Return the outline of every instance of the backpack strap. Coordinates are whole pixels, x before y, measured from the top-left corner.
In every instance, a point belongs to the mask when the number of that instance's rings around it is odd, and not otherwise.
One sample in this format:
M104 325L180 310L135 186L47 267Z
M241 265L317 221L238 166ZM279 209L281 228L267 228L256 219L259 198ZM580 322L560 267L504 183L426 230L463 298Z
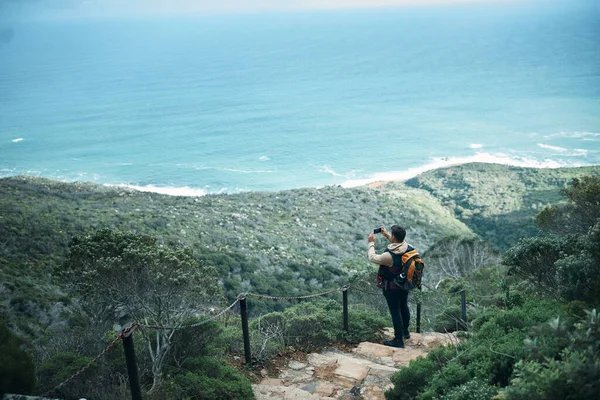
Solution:
M420 253L416 253L409 258L407 260L402 266L402 272L404 272L405 271L407 267L409 267L412 261L417 258L421 258L419 254Z

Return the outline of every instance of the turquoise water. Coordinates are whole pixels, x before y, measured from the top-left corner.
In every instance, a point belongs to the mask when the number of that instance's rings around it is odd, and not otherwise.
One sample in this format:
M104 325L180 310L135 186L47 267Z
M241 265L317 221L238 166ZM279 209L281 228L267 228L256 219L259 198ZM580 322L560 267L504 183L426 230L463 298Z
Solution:
M13 40L0 45L0 176L28 174L69 181L80 180L108 184L122 184L175 194L193 194L255 190L271 190L339 184L351 186L382 179L405 178L428 168L470 161L491 161L517 165L550 167L600 164L600 5L584 0L511 5L435 7L134 20L92 20L15 23Z

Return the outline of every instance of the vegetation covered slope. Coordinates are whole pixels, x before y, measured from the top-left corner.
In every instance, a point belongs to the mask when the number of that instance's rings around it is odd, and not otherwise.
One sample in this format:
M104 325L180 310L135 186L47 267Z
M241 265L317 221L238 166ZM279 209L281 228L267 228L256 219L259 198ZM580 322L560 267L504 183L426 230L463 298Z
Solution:
M352 288L358 288L358 280L371 280L374 269L365 260L365 236L374 226L399 222L408 227L410 241L426 252L430 274L436 267L436 253L445 245L473 255L488 251L483 243L428 191L394 183L377 188L346 189L335 187L278 192L179 198L86 184L69 184L28 177L0 179L0 312L9 319L0 323L29 341L20 347L33 355L37 385L32 377L33 365L23 365L23 372L13 377L20 390L42 393L58 384L98 354L114 337L112 324L121 318L129 320L136 310L125 311L122 304L131 300L77 290L63 296L73 283L110 288L92 276L96 272L127 288L124 279L113 280L113 271L128 272L142 288L162 283L163 263L136 262L165 256L185 274L215 271L229 301L242 290L277 295L302 294L336 287L354 278ZM424 369L431 382L419 376L411 391L412 367L407 378L398 376L395 389L387 395L403 398L465 398L464 393L481 393L472 399L488 399L517 377L516 394L530 392L529 373L565 374L585 382L597 382L597 368L589 378L580 373L591 369L578 362L585 357L597 366L597 345L590 352L583 345L596 338L584 333L598 328L596 318L580 334L541 350L560 362L550 365L532 356L540 353L535 349L525 351L522 345L529 331L553 316L567 318L568 327L579 326L583 312L566 312L564 308L580 310L597 304L599 201L598 176L572 180L562 193L567 199L538 213L535 220L539 227L555 235L534 238L520 243L505 254L504 261L517 276L507 277L505 268L495 266L497 256L476 259L468 270L450 268L456 260L437 257L441 275L439 289L428 289L418 296L422 299L425 329L459 329L460 314L455 292L468 287L469 319L472 339L461 354L444 350L432 359L440 370ZM202 379L220 361L216 355L241 353L239 320L226 320L187 332L172 341L159 340L171 350L157 363L153 351L139 353L143 384L151 395L179 398L202 392L207 399L219 396L205 394L222 383L219 393L229 393L229 398L253 398L247 381L231 377L232 370L222 370L211 382ZM385 322L386 312L365 297L382 299L359 290L351 294L351 334L342 331L338 300L333 297L324 302L292 304L261 302L253 312L261 317L251 321L251 346L257 359L268 359L290 345L310 347L339 340L366 340ZM67 398L79 398L83 392L98 398L112 398L127 385L113 377L124 375L122 354L116 350L61 392ZM195 295L186 311L196 312L200 306L220 308L211 295L211 304ZM112 311L100 322L96 299L109 300ZM582 345L572 362L561 363L571 352L570 339ZM150 280L141 281L134 267L150 266L146 271ZM556 338L565 330L556 324L545 338ZM150 338L141 334L142 348L150 348ZM78 273L92 273L90 282L78 278ZM490 201L489 208L503 207L504 198L497 197L500 207ZM543 390L564 389L560 382ZM72 272L66 280L55 273ZM545 287L558 281L562 282L559 288ZM120 250L107 256L104 248ZM560 299L545 300L547 292ZM537 271L543 271L547 280L540 280ZM487 186L489 180L481 173L481 181ZM571 231L560 221L570 221ZM122 287L118 293L132 294ZM92 385L98 393L87 393ZM203 292L207 285L196 285Z
M64 183L38 178L20 176L0 180L0 280L0 299L4 308L23 317L35 318L49 324L60 319L60 312L69 301L52 283L51 275L56 266L63 262L71 238L106 228L151 235L160 241L190 247L203 262L216 268L228 298L232 299L242 291L252 291L274 295L314 292L347 283L349 273L366 267L366 237L373 228L383 224L402 223L408 227L410 240L425 249L450 232L459 235L472 235L469 229L455 218L435 198L425 191L395 184L385 189L328 187L320 189L303 189L272 193L245 193L233 195L212 195L200 197L177 197L81 183ZM28 318L16 318L21 324Z
M485 240L504 249L511 247L520 238L533 236L539 232L533 223L533 218L544 206L564 200L558 189L566 188L573 178L585 175L600 176L600 166L589 167L548 169L514 167L494 164L474 163L429 171L405 182L407 186L426 190L452 210L457 217Z

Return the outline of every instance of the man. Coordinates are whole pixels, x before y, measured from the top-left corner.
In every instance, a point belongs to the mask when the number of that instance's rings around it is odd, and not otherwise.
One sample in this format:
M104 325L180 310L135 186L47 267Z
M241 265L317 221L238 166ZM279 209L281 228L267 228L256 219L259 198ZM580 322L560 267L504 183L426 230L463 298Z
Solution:
M410 314L408 306L408 291L400 288L393 283L391 279L386 279L385 272L389 272L396 273L400 273L402 266L401 256L409 249L409 244L405 242L406 231L402 226L393 225L390 234L385 227L381 226L381 234L391 242L387 247L384 253L378 255L375 251L375 236L372 232L368 238L368 258L370 262L380 265L378 274L383 280L378 284L383 290L383 294L386 300L393 322L395 336L393 340L385 340L384 344L391 347L404 348L404 339L410 338L410 334L408 329L410 321Z

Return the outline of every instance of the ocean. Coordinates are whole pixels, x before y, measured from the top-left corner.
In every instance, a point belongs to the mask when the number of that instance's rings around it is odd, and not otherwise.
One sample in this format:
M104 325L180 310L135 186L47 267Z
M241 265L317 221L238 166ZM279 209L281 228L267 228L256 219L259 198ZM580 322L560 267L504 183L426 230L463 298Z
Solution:
M26 174L66 181L86 181L179 195L279 190L330 185L356 186L379 180L405 179L428 169L474 161L537 167L600 165L600 4L595 0L566 0L352 10L124 19L95 19L6 22L14 32L12 40L0 44L0 177Z

